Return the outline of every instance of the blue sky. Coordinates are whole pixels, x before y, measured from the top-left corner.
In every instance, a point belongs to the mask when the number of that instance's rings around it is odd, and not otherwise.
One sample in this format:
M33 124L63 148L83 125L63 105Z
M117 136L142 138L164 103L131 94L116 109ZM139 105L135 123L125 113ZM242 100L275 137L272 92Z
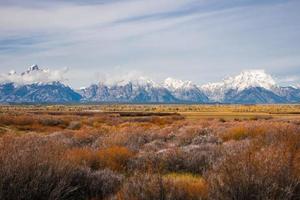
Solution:
M66 75L67 83L75 87L86 86L93 82L97 82L110 77L114 78L128 74L148 76L159 82L169 76L180 79L193 81L198 84L217 81L229 75L233 75L247 69L264 69L273 75L282 83L300 83L300 0L144 0L10 0L0 0L0 73L5 73L13 69L17 71L23 71L30 65L35 63L54 70L62 69L68 66L69 70Z

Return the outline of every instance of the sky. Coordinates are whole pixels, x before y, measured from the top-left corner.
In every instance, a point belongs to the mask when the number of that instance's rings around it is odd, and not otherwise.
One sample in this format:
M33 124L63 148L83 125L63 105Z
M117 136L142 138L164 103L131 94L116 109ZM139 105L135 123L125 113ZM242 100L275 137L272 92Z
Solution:
M300 0L143 0L6 0L0 0L0 73L6 73L12 70L19 72L25 71L32 63L56 72L63 71L64 81L73 87L77 88L101 81L123 77L147 76L158 82L168 77L192 81L197 84L201 84L218 81L230 75L235 75L244 70L251 69L263 69L274 76L281 84L300 84Z

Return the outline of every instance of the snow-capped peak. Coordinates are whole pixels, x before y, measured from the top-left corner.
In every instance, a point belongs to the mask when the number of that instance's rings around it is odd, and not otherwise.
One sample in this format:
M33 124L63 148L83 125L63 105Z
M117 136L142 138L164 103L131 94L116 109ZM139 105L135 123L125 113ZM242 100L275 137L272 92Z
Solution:
M34 64L35 65L30 66L27 71L38 71L39 69L38 65Z
M37 67L39 66L35 64L33 65L32 65L29 67L28 68L26 71L21 73L21 75L29 74L32 73L36 72L41 71L39 67ZM44 71L46 70L41 70Z
M239 91L252 87L261 87L269 90L273 88L276 84L276 83L272 77L272 76L264 72L266 71L263 70L246 70L234 77L230 77L230 78L224 80L224 83L233 89L237 89Z
M215 100L222 100L222 99L227 91L232 90L242 91L242 90L253 87L261 87L268 90L271 90L276 87L276 83L272 77L272 76L268 74L263 70L245 70L238 75L233 77L230 77L225 79L221 82L213 83L211 83L201 86L201 89L211 98Z
M191 88L196 86L190 81L184 81L172 78L168 77L170 78L166 78L163 84L164 86L165 87L170 90L175 90L185 88Z

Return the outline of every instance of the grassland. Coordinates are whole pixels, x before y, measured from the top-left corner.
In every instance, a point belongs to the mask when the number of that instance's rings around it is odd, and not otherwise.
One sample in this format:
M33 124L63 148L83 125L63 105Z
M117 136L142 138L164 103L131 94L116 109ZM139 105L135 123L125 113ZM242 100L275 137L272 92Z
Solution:
M119 200L153 200L162 199L166 200L233 199L300 199L300 105L295 105L130 105L112 104L104 105L0 106L0 200L17 199L40 199Z

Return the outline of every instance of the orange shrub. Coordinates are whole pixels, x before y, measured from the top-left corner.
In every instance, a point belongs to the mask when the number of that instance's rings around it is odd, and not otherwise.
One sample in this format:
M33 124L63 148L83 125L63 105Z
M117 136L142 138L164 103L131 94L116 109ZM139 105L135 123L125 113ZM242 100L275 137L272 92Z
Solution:
M96 152L95 153L92 149L86 148L76 148L68 150L67 150L65 154L64 153L64 158L76 165L87 166L93 169L95 169L99 168L99 160L97 159Z
M248 130L243 126L237 126L232 128L231 128L226 132L222 135L221 136L224 141L235 140L241 140L246 138L247 136L248 138Z
M250 125L252 126L241 125L233 127L226 131L221 137L224 141L233 140L242 140L248 138L254 138L256 137L265 135L267 133L267 129L266 126L270 126L271 125L264 124L261 124L257 125Z
M167 199L193 200L206 199L208 195L208 186L205 180L201 177L190 174L182 174L174 173L164 176L164 179L163 177L166 193Z
M99 150L97 154L101 167L108 168L115 171L123 171L127 169L127 164L130 159L134 156L134 152L125 147L118 146L114 146L112 147L111 147Z
M188 174L176 174L168 175L163 177L158 174L144 173L146 174L138 173L131 177L127 180L118 194L117 197L118 200L154 200L158 199L171 200L197 200L206 199L207 195L207 187L206 183L202 178L193 176Z
M87 129L79 129L81 130L73 131L74 135L73 133L73 139L75 139L75 140L79 145L83 146L91 144L95 139L96 141L97 136L97 132L95 130Z

